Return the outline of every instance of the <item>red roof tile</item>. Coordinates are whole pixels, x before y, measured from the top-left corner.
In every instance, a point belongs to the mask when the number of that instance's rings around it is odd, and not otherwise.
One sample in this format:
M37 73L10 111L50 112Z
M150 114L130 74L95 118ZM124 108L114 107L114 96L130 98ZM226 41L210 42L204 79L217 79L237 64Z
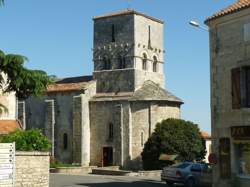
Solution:
M47 88L47 92L61 92L78 91L83 90L85 86L86 86L89 81L93 80L93 77L91 76L82 76L80 77L70 77L62 79L56 82L56 83L51 85Z
M214 19L230 14L234 13L243 9L249 8L250 6L250 0L236 0L238 1L234 3L234 4L227 7L226 8L221 10L213 15L207 18L205 22L208 22Z
M161 20L147 15L136 11L131 9L127 9L125 10L124 10L117 12L112 13L100 16L97 16L93 18L94 20L106 18L120 16L129 15L133 14L142 16L152 20L163 24L165 22Z
M14 120L0 120L0 135L12 133L10 132L13 132L18 129L21 129L21 127L18 121Z
M78 91L83 90L84 86L85 88L86 83L68 83L64 84L55 84L51 85L47 88L47 92L61 92L74 91Z

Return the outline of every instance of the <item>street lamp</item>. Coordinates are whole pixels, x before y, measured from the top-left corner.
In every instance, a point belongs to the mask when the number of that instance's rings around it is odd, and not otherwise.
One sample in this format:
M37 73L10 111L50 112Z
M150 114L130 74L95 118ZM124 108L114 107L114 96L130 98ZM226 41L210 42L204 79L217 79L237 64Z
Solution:
M199 28L203 30L208 31L208 28L200 25L199 23L193 20L192 19L189 23L191 26Z

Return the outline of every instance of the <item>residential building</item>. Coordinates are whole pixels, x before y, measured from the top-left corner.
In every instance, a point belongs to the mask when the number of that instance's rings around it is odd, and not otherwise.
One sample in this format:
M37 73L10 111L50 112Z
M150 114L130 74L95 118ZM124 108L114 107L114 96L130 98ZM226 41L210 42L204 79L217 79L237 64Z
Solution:
M212 149L217 157L217 164L214 165L213 172L213 187L219 187L242 186L250 186L250 104L250 70L249 72L250 64L250 0L237 0L234 4L220 11L207 19L205 22L209 27L210 41L210 65L211 87L211 108L212 130Z

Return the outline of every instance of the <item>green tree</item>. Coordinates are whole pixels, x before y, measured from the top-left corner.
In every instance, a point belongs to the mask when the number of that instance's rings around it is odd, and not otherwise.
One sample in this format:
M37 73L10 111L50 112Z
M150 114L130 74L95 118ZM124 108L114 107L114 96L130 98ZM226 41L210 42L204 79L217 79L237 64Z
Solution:
M186 161L201 160L203 159L206 153L205 146L205 141L202 137L199 130L198 125L191 122L178 119L168 119L161 122L157 124L155 131L148 140L145 144L142 154L143 166L145 170L154 169L162 169L163 166L167 165L166 161L160 161L158 157L162 154L174 155L174 154L178 155L178 160L182 161Z
M0 136L0 142L3 143L10 143L15 142L16 144L16 150L21 151L49 151L51 147L51 142L42 134L41 130L36 129L33 129L25 131L19 130L18 130L14 132L7 135Z
M23 56L14 54L4 54L4 52L0 50L0 69L1 73L0 80L0 88L5 92L9 92L13 91L16 92L16 96L20 99L24 99L30 96L31 95L39 96L43 94L46 90L48 85L52 83L51 79L50 78L46 73L46 72L39 70L31 70L24 67L24 64L27 60L27 58ZM6 74L7 75L7 79L6 81L2 73Z

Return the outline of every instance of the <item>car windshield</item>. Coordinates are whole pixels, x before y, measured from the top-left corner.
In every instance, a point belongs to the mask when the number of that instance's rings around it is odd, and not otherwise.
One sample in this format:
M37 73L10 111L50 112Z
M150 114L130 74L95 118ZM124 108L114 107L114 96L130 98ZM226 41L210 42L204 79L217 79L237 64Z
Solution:
M191 163L180 163L182 164L177 164L170 167L172 168L176 168L183 169L191 165L189 164Z

